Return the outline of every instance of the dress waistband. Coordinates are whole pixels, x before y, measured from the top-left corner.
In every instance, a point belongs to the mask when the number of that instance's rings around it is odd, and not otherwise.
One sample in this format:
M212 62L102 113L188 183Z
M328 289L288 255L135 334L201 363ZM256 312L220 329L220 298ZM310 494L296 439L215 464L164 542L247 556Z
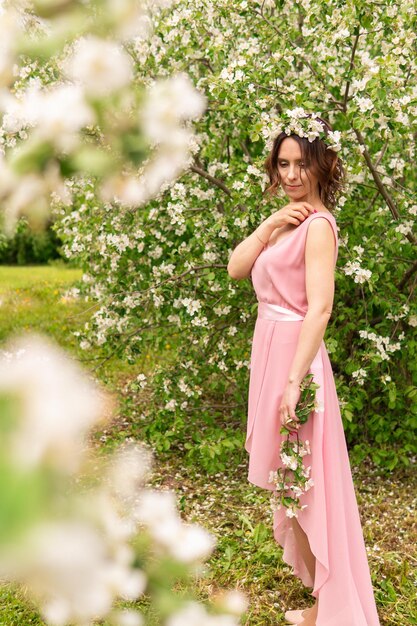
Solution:
M298 314L291 310L276 304L260 301L258 301L258 317L264 319L276 321L296 321L303 320L305 317Z

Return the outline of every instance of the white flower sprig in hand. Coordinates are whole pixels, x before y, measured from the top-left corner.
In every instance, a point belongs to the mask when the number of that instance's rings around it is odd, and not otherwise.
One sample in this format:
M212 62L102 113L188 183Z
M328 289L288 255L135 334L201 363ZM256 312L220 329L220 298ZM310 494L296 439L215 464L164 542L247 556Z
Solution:
M287 436L281 440L280 457L284 467L270 473L268 482L276 484L276 488L271 497L271 506L273 511L278 510L283 506L287 508L286 517L298 517L297 510L303 510L308 505L301 505L299 498L315 484L310 475L311 466L306 467L303 460L304 456L311 453L309 441L302 442L297 431L300 425L306 423L311 413L317 408L316 391L319 385L313 382L313 374L307 374L303 379L300 385L300 398L296 408L297 422L290 417L285 425L281 428L280 433Z

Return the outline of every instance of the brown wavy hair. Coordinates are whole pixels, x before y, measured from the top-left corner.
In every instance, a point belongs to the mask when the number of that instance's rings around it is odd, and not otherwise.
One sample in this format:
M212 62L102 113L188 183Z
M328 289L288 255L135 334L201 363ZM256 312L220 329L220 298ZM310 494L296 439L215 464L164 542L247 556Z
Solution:
M333 210L337 203L337 194L343 189L346 182L346 174L344 166L336 151L329 149L324 141L318 138L311 142L306 138L292 133L288 136L283 130L274 140L272 148L264 163L264 166L269 177L270 186L265 189L264 194L276 195L278 189L281 185L281 179L278 168L278 159L281 143L288 137L292 137L300 146L303 161L306 166L307 178L309 168L317 176L320 198L327 209ZM315 118L323 123L325 135L334 130L328 121L321 118ZM313 117L310 113L306 117Z

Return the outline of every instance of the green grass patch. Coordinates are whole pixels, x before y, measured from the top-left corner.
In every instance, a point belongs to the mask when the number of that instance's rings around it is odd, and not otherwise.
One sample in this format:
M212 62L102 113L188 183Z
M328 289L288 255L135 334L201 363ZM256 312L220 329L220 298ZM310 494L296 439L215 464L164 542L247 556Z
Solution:
M80 326L82 322L82 313L87 307L86 302L79 302L76 298L65 298L66 291L80 279L82 274L81 270L50 266L16 267L0 266L0 341L4 341L13 336L29 332L46 334L63 347L69 349L75 345L71 332Z

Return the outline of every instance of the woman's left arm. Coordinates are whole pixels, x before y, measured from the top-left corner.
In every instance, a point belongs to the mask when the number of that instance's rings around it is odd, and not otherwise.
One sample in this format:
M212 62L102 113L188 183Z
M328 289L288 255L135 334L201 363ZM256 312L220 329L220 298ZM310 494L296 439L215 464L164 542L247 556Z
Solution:
M334 257L336 244L332 226L327 219L314 219L309 226L306 237L305 256L306 278L306 292L308 304L308 311L302 323L296 351L289 373L289 381L285 388L280 408L281 421L284 425L287 415L296 422L295 409L300 396L299 384L307 373L320 347L332 310L334 294Z

